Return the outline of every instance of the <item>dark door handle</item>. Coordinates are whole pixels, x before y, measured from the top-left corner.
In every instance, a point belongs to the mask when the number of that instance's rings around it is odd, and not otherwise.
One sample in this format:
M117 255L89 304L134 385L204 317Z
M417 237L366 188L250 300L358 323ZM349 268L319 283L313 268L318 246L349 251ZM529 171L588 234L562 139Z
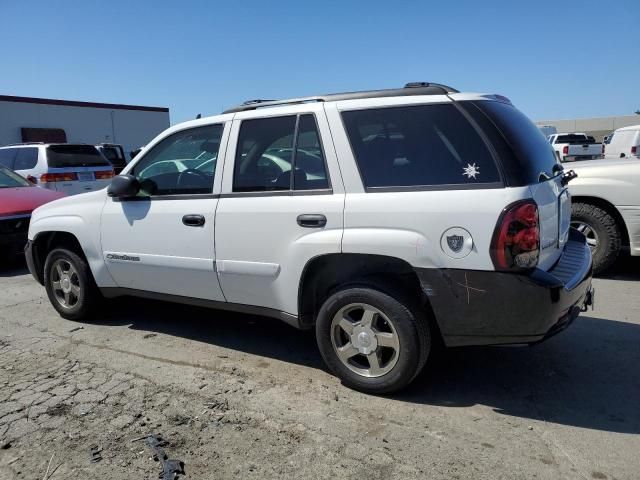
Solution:
M203 226L205 223L205 217L202 215L195 214L191 214L189 215L185 215L182 217L182 221L184 225L189 226Z
M320 228L325 226L327 222L325 215L319 214L302 214L297 217L297 222L301 227L310 228Z

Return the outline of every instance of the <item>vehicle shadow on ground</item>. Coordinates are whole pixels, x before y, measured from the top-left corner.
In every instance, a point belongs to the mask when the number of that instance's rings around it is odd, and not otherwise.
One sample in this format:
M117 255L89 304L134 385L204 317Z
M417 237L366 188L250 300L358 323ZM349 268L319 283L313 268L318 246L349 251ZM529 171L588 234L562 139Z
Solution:
M20 261L16 262L12 262L0 261L0 278L6 278L20 276L24 275L29 273L25 263Z
M531 347L481 347L450 349L439 353L408 389L389 398L388 400L449 407L467 407L475 405L486 405L505 415L599 430L640 434L640 325L603 319L580 316L569 329L544 343ZM275 319L138 299L123 298L115 300L116 304L95 321L111 325L126 325L135 330L161 333L318 369L326 369L316 347L313 332L298 331Z
M640 325L603 319L580 316L569 329L544 343L530 347L480 347L451 349L440 354L408 389L396 396L397 400L415 403L450 407L466 407L478 404L490 406L495 411L506 415L592 429L625 433L640 433Z

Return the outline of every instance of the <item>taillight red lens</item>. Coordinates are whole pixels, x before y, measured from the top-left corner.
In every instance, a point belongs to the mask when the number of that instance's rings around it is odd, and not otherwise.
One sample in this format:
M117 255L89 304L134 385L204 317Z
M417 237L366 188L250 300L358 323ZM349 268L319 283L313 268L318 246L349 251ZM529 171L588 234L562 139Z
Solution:
M491 256L496 270L520 270L534 268L537 264L540 251L540 234L538 208L536 203L532 200L525 200L513 204L506 208L501 215L495 230L491 246Z
M94 172L96 181L97 180L110 179L114 176L114 172L115 171L112 170L108 171L98 171Z
M569 151L569 146L567 145L566 144L563 148L562 153L563 151L563 155L568 155Z
M40 182L43 183L61 182L70 181L76 181L78 178L76 172L69 172L65 173L45 173L40 176Z
M631 153L632 155L636 155L637 151L637 146L632 146L631 149Z

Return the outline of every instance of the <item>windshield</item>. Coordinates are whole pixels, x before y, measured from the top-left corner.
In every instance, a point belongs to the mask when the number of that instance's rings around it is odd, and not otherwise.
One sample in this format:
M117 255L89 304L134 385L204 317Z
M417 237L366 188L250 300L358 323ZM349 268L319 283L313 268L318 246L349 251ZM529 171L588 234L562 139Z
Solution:
M49 167L54 168L83 167L110 166L109 162L102 156L94 146L88 145L52 145L47 148L47 157Z
M5 168L0 166L0 188L9 188L24 187L28 187L32 186L28 181L19 175Z

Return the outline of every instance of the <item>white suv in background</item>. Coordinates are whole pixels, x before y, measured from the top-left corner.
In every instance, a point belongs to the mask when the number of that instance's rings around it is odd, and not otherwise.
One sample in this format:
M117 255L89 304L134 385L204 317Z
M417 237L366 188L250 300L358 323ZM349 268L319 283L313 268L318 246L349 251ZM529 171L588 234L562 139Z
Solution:
M114 174L113 168L109 161L97 150L95 146L82 144L22 144L0 147L0 164L16 172L39 186L71 195L102 189L108 186Z
M404 387L421 371L436 341L448 346L535 343L565 328L591 301L591 254L583 236L569 227L571 208L566 183L574 176L564 173L551 148L534 124L502 96L461 93L440 84L418 83L399 89L338 94L282 101L253 101L216 116L175 125L148 144L106 190L55 201L33 212L26 255L30 271L45 288L53 306L64 318L92 320L99 298L131 295L273 316L299 328L315 328L319 349L329 368L349 386L368 392L385 393Z
M605 158L610 159L629 158L640 159L640 125L635 125L618 129L613 132L609 138L605 147Z

